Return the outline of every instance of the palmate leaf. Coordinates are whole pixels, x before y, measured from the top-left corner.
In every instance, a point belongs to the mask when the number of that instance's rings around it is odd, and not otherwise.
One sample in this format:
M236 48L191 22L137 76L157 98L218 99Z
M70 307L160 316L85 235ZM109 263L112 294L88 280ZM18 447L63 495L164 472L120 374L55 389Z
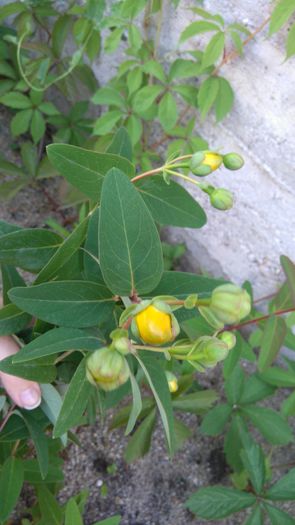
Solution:
M105 281L114 294L125 296L131 296L135 291L140 294L150 292L159 283L163 270L163 258L159 234L152 218L145 204L133 185L125 174L116 169L111 169L105 177L102 189L100 213L99 234L99 249L101 270Z
M209 520L225 518L231 514L237 512L253 505L256 501L256 497L252 494L229 488L216 486L212 487L202 488L192 495L185 504L196 516Z

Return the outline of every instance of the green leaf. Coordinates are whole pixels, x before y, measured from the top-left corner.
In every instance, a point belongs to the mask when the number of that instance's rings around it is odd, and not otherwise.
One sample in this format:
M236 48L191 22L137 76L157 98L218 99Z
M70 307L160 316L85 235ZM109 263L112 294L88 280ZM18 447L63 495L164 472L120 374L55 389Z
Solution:
M25 286L25 282L16 269L12 266L4 264L1 264L2 282L2 288L3 304L6 305L10 303L10 301L7 295L10 288L17 286Z
M120 525L121 520L121 516L117 515L112 517L111 517L101 521L97 522L96 522L92 525Z
M243 492L235 489L215 486L213 487L202 488L195 493L186 501L185 506L198 517L209 519L219 519L224 518L234 513L251 506L256 502L255 496L249 493Z
M143 77L143 73L139 67L136 67L130 71L127 76L127 81L128 93L130 97L134 92L138 91L142 84Z
M21 144L21 157L24 165L29 175L33 177L36 173L36 168L38 164L37 151L36 146L35 146L30 142L25 142Z
M171 65L169 73L169 80L173 80L176 78L186 78L195 77L198 71L199 66L196 61L191 60L181 59L179 58L174 61Z
M295 305L295 266L294 264L288 257L283 255L280 259L281 264L287 279L287 285L289 288L292 299Z
M268 408L255 406L242 407L242 414L247 416L268 442L274 445L286 445L294 440L292 431L288 424L278 412Z
M286 45L287 58L289 58L295 54L295 22L290 28L288 32L287 40Z
M140 30L139 29L136 25L131 25L130 27L129 25L128 38L130 47L135 51L139 50L143 42Z
M105 113L100 117L97 119L94 125L93 134L96 135L104 135L112 131L114 127L117 123L123 116L122 112L119 110L113 110Z
M241 452L241 456L244 467L248 474L254 489L257 494L260 494L263 488L265 481L266 472L265 471L265 458L261 448L251 437Z
M181 411L199 414L211 408L212 404L216 401L218 397L215 391L207 389L209 390L198 391L190 394L180 396L173 399L172 404L173 408L177 411Z
M132 162L133 153L132 150L132 146L130 138L128 133L125 128L120 128L116 133L110 145L107 150L107 153L111 154L115 154L121 157L123 157Z
M86 217L71 233L64 241L59 247L52 257L48 262L41 270L34 282L34 285L42 283L42 282L52 280L56 276L58 271L65 263L69 261L74 254L80 247L84 240L86 236L88 224L88 217Z
M260 372L265 372L270 366L276 358L284 341L286 335L287 329L285 322L282 318L277 316L273 316L268 319L264 326L263 334L259 356L258 361L258 368Z
M272 367L260 374L260 378L268 384L277 387L295 387L295 377L294 372L277 367Z
M39 110L35 109L33 112L31 123L30 130L33 140L35 144L39 142L42 137L44 136L46 129L46 124L41 112Z
M180 43L184 42L190 38L198 34L199 34L212 31L220 31L220 30L219 26L214 23L205 21L197 21L188 25L185 29L181 34L180 39Z
M218 80L219 86L217 96L215 102L215 110L216 118L217 122L223 120L227 114L231 111L233 105L234 99L234 93L229 82L224 78L218 76Z
M84 327L95 326L100 322L104 322L109 316L112 311L114 304L109 291L105 286L93 282L83 281L54 281L26 288L14 288L9 292L9 296L13 303L38 318L53 324L57 324L63 326L80 328Z
M39 106L39 110L43 113L49 116L58 115L60 115L60 113L54 104L50 102L42 102Z
M12 456L7 458L2 466L0 477L0 520L3 524L9 517L15 506L19 497L22 488L23 482L23 462L19 459Z
M142 402L140 389L136 380L136 379L132 373L130 371L130 379L131 383L133 400L132 409L131 409L125 434L126 435L130 434L132 431L136 423L137 419L140 414L142 410Z
M204 119L212 107L217 97L219 89L219 80L215 77L208 77L201 85L198 95L198 102L201 112L201 118Z
M165 83L166 81L166 77L165 72L162 65L157 61L155 60L147 60L142 66L142 71L147 74L151 75L151 76L156 78L162 82Z
M140 118L134 115L131 115L131 116L127 118L125 122L126 128L130 136L131 141L133 146L137 144L140 139L142 135L143 129L142 123Z
M8 335L17 333L28 325L31 319L30 315L24 312L12 304L8 304L8 305L0 309L0 336Z
M161 280L157 287L152 292L152 296L161 295L172 295L181 298L186 298L187 295L197 293L210 292L219 285L226 284L224 280L210 278L187 272L167 271L164 272Z
M244 384L244 388L241 396L239 400L239 404L248 404L255 403L273 394L274 389L268 385L256 376L258 375L253 374L245 380Z
M224 443L224 450L226 457L227 462L232 468L236 472L240 472L244 469L241 458L241 451L243 447L243 441L248 433L246 424L244 420L233 411L232 416L233 416L228 430L225 436Z
M139 294L149 292L158 284L163 272L163 262L161 246L158 231L146 206L135 188L130 182L123 172L113 168L106 176L103 184L101 202L99 232L99 246L101 270L106 283L115 294L131 296L136 289Z
M56 367L48 363L48 360L30 361L29 363L15 364L13 362L13 356L9 356L4 359L0 361L0 370L5 373L33 381L49 383L55 380L56 374Z
M248 518L245 522L244 525L263 525L263 514L260 506L257 506L253 508L253 510Z
M64 478L62 470L58 465L52 464L49 465L47 476L43 480L41 476L39 465L37 461L33 459L29 460L24 460L24 477L25 481L29 483L34 485L38 484L55 483L64 483Z
M295 525L295 519L289 514L288 514L280 509L277 508L267 504L265 506L268 515L270 519L271 525Z
M61 55L73 21L72 17L66 14L59 16L53 26L51 34L51 44L53 53L56 57L60 57Z
M281 406L281 412L284 417L286 417L295 416L295 391L293 391L291 395L284 400Z
M95 104L114 106L121 108L125 106L125 102L123 98L117 90L113 88L109 87L105 87L101 88L95 93L91 99L91 101Z
M178 118L178 112L177 105L175 99L171 93L167 92L161 99L158 109L158 114L159 120L164 130L168 131L175 126Z
M266 493L266 497L271 499L275 501L286 501L295 499L295 468L293 468L284 476L271 487L270 487Z
M92 63L99 54L101 47L101 35L99 30L93 29L90 37L86 45L86 51L88 58Z
M61 241L61 238L56 234L48 230L34 228L36 229L31 229L19 230L5 235L0 238L0 261L3 263L12 265L33 272L37 272L46 264L57 248Z
M40 384L42 395L42 402L40 408L48 418L50 422L54 425L56 424L57 418L62 406L62 399L58 391L50 384ZM67 442L67 438L66 433L62 438L63 445L66 446Z
M11 128L11 132L14 137L16 137L28 131L32 116L32 109L24 109L26 110L19 111L12 119L10 124Z
M195 199L181 186L172 180L168 186L162 177L149 177L135 183L135 186L139 191L155 221L163 225L170 225L178 227L197 228L201 228L206 222L206 216L204 211Z
M232 413L232 407L227 404L223 403L218 405L210 410L205 416L203 420L200 428L203 433L210 436L216 436L220 434L223 430Z
M269 35L271 35L278 31L288 20L295 11L295 0L281 0L277 5L273 11L271 17L270 25L269 30Z
M74 498L70 498L66 505L65 512L65 525L83 525L83 520L78 506Z
M130 463L142 457L149 451L151 442L152 434L155 426L156 418L156 409L153 409L145 418L138 427L130 439L124 453L124 458L127 463Z
M47 475L49 466L49 457L48 442L48 438L40 425L32 415L27 411L22 411L22 417L27 427L35 447L41 475L44 480Z
M96 336L89 334L82 330L71 328L54 328L41 335L20 349L13 359L13 363L21 363L30 361L38 358L72 350L90 351L100 348L102 343Z
M161 94L163 90L163 86L157 85L149 85L140 89L135 95L133 99L132 105L135 111L140 114L145 111L149 109L155 101L157 97Z
M221 31L214 35L208 44L204 52L202 60L202 68L204 69L210 66L216 62L220 57L224 51L225 41L225 34Z
M147 356L141 356L141 358L136 354L136 358L142 368L155 399L162 421L170 453L173 454L175 449L174 430L174 421L171 398L165 374L163 370L159 365L157 360Z
M74 374L65 395L61 409L54 427L53 434L55 438L61 436L70 429L79 424L80 421L85 409L90 396L93 391L93 387L86 378L86 368L85 370L86 359L84 358L79 365Z
M0 434L0 443L11 443L21 439L28 439L29 435L28 431L24 423L22 418L17 415L13 414L8 420Z
M53 166L75 187L81 191L92 200L98 201L100 197L102 183L105 175L111 168L116 167L131 177L134 175L134 166L126 159L110 153L100 153L87 150L74 146L59 144L53 144L47 147L48 156Z
M11 108L16 109L27 109L32 107L32 104L29 98L25 95L19 92L11 92L4 95L0 98L0 103Z
M191 429L181 421L176 418L174 418L174 423L175 443L175 450L177 451L181 449L183 445L186 440L192 437L193 433Z
M239 364L234 368L234 369L229 377L226 381L224 387L227 398L230 404L234 405L239 403L243 392L245 376Z
M46 486L40 485L37 492L38 494L38 501L40 508L42 516L45 520L46 525L61 525L63 522L64 514L61 508L53 495Z

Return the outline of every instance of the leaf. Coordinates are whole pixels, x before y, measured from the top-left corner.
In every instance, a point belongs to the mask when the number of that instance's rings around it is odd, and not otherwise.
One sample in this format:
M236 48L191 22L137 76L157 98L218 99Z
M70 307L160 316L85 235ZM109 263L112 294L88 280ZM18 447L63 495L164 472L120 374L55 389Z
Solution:
M150 447L152 434L155 426L156 418L156 409L153 409L144 419L131 437L125 450L124 454L124 458L127 463L130 463L143 456L149 451Z
M107 150L107 153L111 154L115 154L125 158L131 162L133 157L132 146L130 138L126 129L122 127L116 133L110 145Z
M287 285L289 288L294 304L295 304L295 266L293 262L286 256L282 255L280 259L281 264L287 279Z
M51 282L25 288L14 288L9 291L9 296L12 302L24 310L39 318L52 324L56 324L67 327L84 328L82 327L96 326L99 322L103 323L109 316L113 309L114 303L111 297L110 291L104 286L93 282L83 281L53 281Z
M186 78L195 77L197 73L199 68L198 63L192 60L181 59L179 58L174 61L171 65L169 73L169 80L173 80L176 78ZM171 88L174 89L175 85ZM185 86L183 87L187 87L189 86Z
M41 475L44 480L48 472L49 464L48 438L41 427L33 416L27 411L22 411L22 417L27 427L35 447Z
M275 501L286 501L295 499L295 467L289 471L289 472L273 485L268 490L266 493L266 497L271 499Z
M19 92L11 92L4 95L0 98L0 103L11 108L16 109L26 109L31 108L32 104L29 98L25 95Z
M143 77L143 73L139 67L136 67L130 71L127 76L127 81L128 93L130 97L134 92L138 91L142 84Z
M24 363L38 358L56 354L61 352L65 352L71 350L75 350L88 351L97 349L101 347L101 340L94 336L89 334L82 330L71 328L54 328L41 335L20 349L13 359L13 363Z
M32 459L30 460L24 460L24 480L29 483L34 485L38 484L55 483L64 483L64 478L62 470L58 465L52 464L49 465L47 476L43 480L40 474L40 470L39 465L37 460Z
M117 123L123 116L122 112L119 110L112 110L103 114L102 116L97 119L94 125L93 132L94 135L104 135L112 131L114 127Z
M177 451L181 449L183 445L186 440L192 437L193 433L191 429L181 421L176 418L174 418L174 423L175 443L175 450Z
M210 66L216 62L220 57L224 50L225 42L225 34L221 31L214 35L206 47L203 55L202 62L202 68L204 69Z
M5 373L33 381L44 382L51 382L55 379L56 375L56 369L48 360L32 361L29 363L23 364L13 363L13 356L9 356L4 359L0 361L0 370Z
M277 508L267 504L265 506L268 515L270 519L271 525L295 525L295 519L289 514L288 514L280 509Z
M135 183L135 186L139 191L143 199L150 211L155 221L162 225L170 225L178 227L197 228L201 228L206 222L206 216L204 211L195 199L181 186L172 180L168 186L161 177L149 177Z
M224 78L218 76L218 80L219 86L217 96L215 102L215 110L216 118L217 122L223 120L227 114L231 111L233 105L234 99L234 93L229 82Z
M0 479L0 520L3 524L9 517L16 504L20 494L22 488L23 482L23 462L19 459L12 456L7 458L2 466L1 470Z
M295 387L295 376L292 371L283 369L278 367L272 367L260 374L260 378L268 384L277 387Z
M155 101L157 97L161 94L163 90L163 86L157 85L149 85L140 89L135 95L133 99L132 105L134 109L134 111L140 114L145 111L148 110Z
M165 83L166 81L166 77L165 72L162 65L156 60L147 60L142 66L142 71L147 74L151 75L151 76L156 78L162 82Z
M220 30L219 26L214 23L205 21L197 21L188 25L185 29L181 34L180 39L180 44L184 42L190 38L198 34L199 34L212 31L220 31Z
M273 316L268 319L264 326L263 334L259 356L258 361L258 368L261 373L267 370L276 358L284 341L286 335L287 329L285 322L282 318L277 316Z
M132 144L132 146L135 146L141 138L143 130L142 122L140 118L134 115L132 115L125 120L125 125L131 140Z
M46 519L46 524L55 525L61 525L63 522L63 512L61 508L57 502L54 496L45 485L39 486L37 491L38 497L38 501L41 511L42 517Z
M99 223L99 208L97 207L93 212L89 220L87 235L84 246L83 260L85 276L87 280L99 283L104 284L100 268L99 261L98 233Z
M35 109L33 112L31 123L30 130L33 140L35 144L38 143L45 133L46 129L46 124L41 112L39 110Z
M288 424L278 412L268 408L255 406L242 407L242 414L247 416L268 442L274 445L286 445L294 440L292 431Z
M0 434L0 443L11 443L21 439L28 439L29 435L28 431L24 423L22 418L17 415L13 414L8 420Z
M107 105L112 106L123 107L125 106L125 102L123 98L117 90L113 88L109 87L103 87L98 90L93 96L91 100L94 104Z
M162 126L165 131L169 131L176 125L178 117L178 112L177 105L175 99L171 93L167 92L161 99L158 109L158 114L159 120Z
M87 150L74 146L59 144L53 144L47 147L48 156L53 166L75 187L81 191L92 200L98 201L100 197L102 183L105 175L111 168L116 167L125 173L130 176L134 176L134 166L126 159L110 153L100 153Z
M248 404L255 403L273 394L274 389L268 385L257 376L253 374L245 380L242 394L239 400L239 404Z
M28 131L32 116L32 112L33 113L31 108L30 108L18 112L12 119L10 124L11 128L11 132L14 137L16 137Z
M135 188L121 171L113 168L106 176L103 184L101 202L99 232L99 246L101 270L106 283L115 294L131 296L135 290L140 294L150 291L158 284L163 272L163 260L159 234L148 210Z
M52 257L48 262L41 270L34 282L34 285L47 281L52 280L56 276L59 269L65 265L65 263L69 261L74 254L80 247L84 240L86 236L88 224L89 217L86 217L71 233L64 241L59 247Z
M10 288L17 286L25 286L25 282L18 272L14 267L9 265L1 264L2 282L2 286L3 290L2 292L3 300L3 304L6 305L10 303L10 301L7 294Z
M170 453L173 454L175 449L174 432L174 421L171 398L165 374L163 370L159 365L157 360L149 357L134 355L142 368L155 399L162 421Z
M65 512L65 525L83 525L83 520L77 504L74 498L70 498L66 505Z
M58 391L50 384L41 384L40 386L42 394L42 402L40 408L48 418L51 423L55 426L57 419L58 415L60 412L62 404L62 399ZM63 445L66 446L66 434L65 437L63 435Z
M295 22L290 28L288 32L287 40L286 45L287 58L289 58L295 54Z
M295 0L281 0L277 5L271 14L271 18L269 30L269 34L270 36L279 30L288 20L295 11Z
M235 489L215 486L215 487L200 488L196 493L192 494L185 504L186 507L197 516L206 519L219 519L224 518L234 513L251 506L256 502L255 496L249 493L244 492Z
M13 334L17 333L28 325L31 319L30 315L24 312L14 305L9 303L8 305L0 309L0 336Z
M263 514L260 506L257 506L253 508L253 510L248 518L244 524L245 525L263 525Z
M140 389L137 382L135 377L134 376L130 370L130 379L131 383L133 400L132 409L131 409L125 434L126 435L127 435L131 433L136 423L137 419L140 414L142 410L142 402Z
M84 358L80 363L73 376L70 384L66 392L61 409L54 427L53 434L54 438L62 436L67 431L77 425L80 421L85 409L90 396L93 391L93 387L86 378L86 368L85 370L86 359Z
M247 427L245 422L239 414L238 416L233 410L232 415L232 419L228 430L225 436L224 443L224 450L226 457L226 461L232 468L236 472L240 472L244 469L243 464L241 458L241 451L243 447L243 441L248 433Z
M212 404L216 401L218 397L215 390L207 390L199 391L177 397L172 401L172 405L175 410L199 414L211 408Z
M266 474L265 469L265 458L261 448L251 437L246 444L241 452L241 456L244 467L248 474L254 489L257 494L260 494L263 488L265 481Z
M201 118L204 119L210 110L214 103L218 94L219 88L219 80L215 77L208 77L201 85L198 95L198 102L201 112Z
M293 391L291 395L284 400L281 406L281 411L282 415L286 418L295 415L295 391Z
M121 520L121 516L117 515L112 517L111 517L101 521L97 522L96 522L92 525L120 525Z
M200 429L204 434L211 436L216 436L220 434L223 430L232 413L232 407L225 403L221 403L223 404L218 405L207 412L202 421Z
M239 364L234 368L234 369L229 377L226 381L224 387L227 399L228 399L229 403L233 405L239 403L243 392L245 376Z
M61 238L56 234L48 230L34 228L36 229L30 229L20 230L4 235L0 238L0 261L3 263L12 265L33 272L37 272L46 264L61 242Z
M56 107L52 102L42 102L39 106L39 110L43 113L49 116L58 115L60 115L60 113Z

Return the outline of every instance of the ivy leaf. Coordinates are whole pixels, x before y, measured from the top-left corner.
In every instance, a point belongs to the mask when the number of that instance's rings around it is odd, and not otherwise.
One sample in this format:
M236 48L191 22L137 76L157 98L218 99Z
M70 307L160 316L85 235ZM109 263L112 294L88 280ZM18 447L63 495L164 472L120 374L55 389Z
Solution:
M181 34L180 39L180 44L184 42L195 35L207 32L216 31L220 31L220 29L218 25L212 22L204 21L197 21L188 25L185 29Z
M208 44L204 52L202 60L202 68L205 69L215 63L219 59L222 54L224 50L225 42L225 34L221 31L214 35Z

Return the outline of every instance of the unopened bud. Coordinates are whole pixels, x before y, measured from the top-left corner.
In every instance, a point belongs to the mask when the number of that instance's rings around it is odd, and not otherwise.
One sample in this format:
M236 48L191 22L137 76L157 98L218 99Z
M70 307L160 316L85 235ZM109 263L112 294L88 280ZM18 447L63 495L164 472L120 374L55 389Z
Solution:
M236 337L233 333L228 331L225 331L218 335L218 338L226 344L228 348L228 350L231 350L236 344Z
M196 175L201 176L205 176L209 174L219 168L223 161L223 157L217 153L213 152L198 152L192 156L190 166L191 171Z
M169 390L171 393L175 393L178 389L178 382L177 378L173 373L169 371L165 371L165 374L167 379Z
M234 324L238 322L249 314L251 310L251 298L247 291L233 284L225 284L218 287L213 290L209 307L213 314L222 322L226 324Z
M233 205L233 196L232 194L229 190L220 188L219 189L215 189L210 195L210 199L211 205L215 208L219 210L225 211L231 209Z
M202 366L207 367L213 367L219 362L223 360L227 357L229 349L228 350L227 344L222 341L216 337L202 336L197 341L195 346L193 350L189 355L189 360L199 362Z
M115 349L107 347L105 347L92 352L86 361L86 372L87 378L92 384L97 385L105 391L110 391L115 389L126 382L129 378L129 368L125 357Z
M223 163L226 168L230 170L237 170L243 167L244 163L244 160L239 154L235 153L229 153L223 156Z
M161 301L155 301L154 304L150 304L134 316L133 322L131 327L136 336L137 336L145 343L155 345L161 345L172 342L179 333L179 325L169 306Z

